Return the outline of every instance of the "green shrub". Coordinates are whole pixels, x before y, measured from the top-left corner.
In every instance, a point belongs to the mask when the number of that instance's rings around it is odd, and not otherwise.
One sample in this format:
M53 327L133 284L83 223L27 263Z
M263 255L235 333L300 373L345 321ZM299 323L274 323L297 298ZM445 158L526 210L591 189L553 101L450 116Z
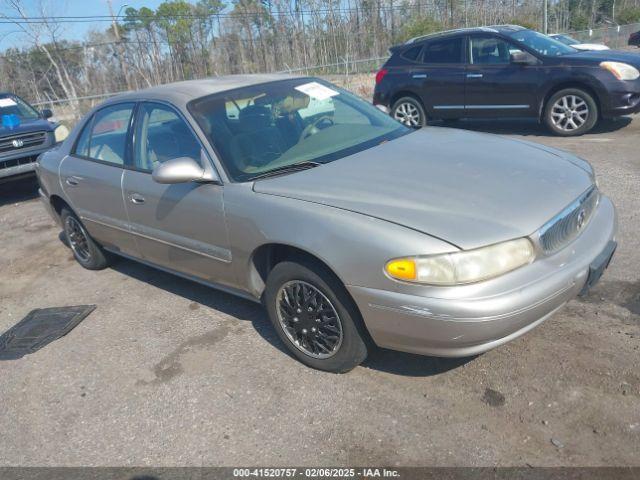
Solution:
M422 16L414 19L404 26L401 32L400 38L398 40L402 42L412 38L444 30L444 26L439 21L427 16Z
M640 22L640 7L630 7L622 10L616 14L616 19L615 19L618 24L624 24L635 23Z

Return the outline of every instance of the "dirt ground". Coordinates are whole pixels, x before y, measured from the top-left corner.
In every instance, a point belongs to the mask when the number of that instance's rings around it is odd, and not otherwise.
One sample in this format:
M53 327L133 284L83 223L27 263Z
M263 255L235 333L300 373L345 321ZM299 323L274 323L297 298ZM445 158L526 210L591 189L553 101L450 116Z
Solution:
M38 202L33 182L0 185L0 332L8 329L34 308L95 303L98 308L71 333L34 354L0 363L0 466L37 465L126 465L155 466L270 465L553 466L640 465L640 164L640 118L608 122L589 135L574 139L556 139L535 123L507 121L461 122L459 127L518 137L570 150L593 162L601 188L618 206L620 224L619 249L607 273L587 298L570 302L559 314L518 340L480 356L461 360L436 359L380 350L349 374L336 375L310 370L287 355L259 306L126 260L98 273L81 269L58 237L59 232Z

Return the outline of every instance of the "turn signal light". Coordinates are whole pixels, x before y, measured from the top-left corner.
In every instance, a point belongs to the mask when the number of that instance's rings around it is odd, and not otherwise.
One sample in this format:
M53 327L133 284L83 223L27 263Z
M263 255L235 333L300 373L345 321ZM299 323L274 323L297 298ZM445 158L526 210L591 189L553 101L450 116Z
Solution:
M393 260L386 264L386 269L387 273L392 277L398 279L410 281L416 280L416 264L414 260L410 259L396 259L398 260Z

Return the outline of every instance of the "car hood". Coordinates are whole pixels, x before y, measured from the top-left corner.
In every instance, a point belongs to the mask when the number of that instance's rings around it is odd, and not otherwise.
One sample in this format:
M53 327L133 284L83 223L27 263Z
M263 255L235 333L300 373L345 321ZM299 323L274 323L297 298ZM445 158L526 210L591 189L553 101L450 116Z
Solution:
M599 50L597 51L592 50L588 51L581 51L560 57L560 59L572 61L585 61L596 64L605 61L615 61L630 64L636 67L640 67L640 54L615 50Z
M20 125L14 128L9 128L3 127L0 121L0 137L9 136L33 132L38 131L51 131L55 125L55 124L43 119L37 119L33 120L21 120Z
M446 128L430 127L378 146L315 168L283 176L255 181L254 192L297 199L352 211L398 224L444 240L462 249L470 249L532 234L593 184L591 169L587 162L547 147L491 135Z

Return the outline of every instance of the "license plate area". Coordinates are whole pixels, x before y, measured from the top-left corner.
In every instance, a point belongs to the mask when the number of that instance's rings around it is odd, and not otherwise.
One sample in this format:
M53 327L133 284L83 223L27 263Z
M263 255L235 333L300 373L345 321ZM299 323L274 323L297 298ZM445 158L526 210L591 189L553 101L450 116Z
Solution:
M609 265L617 247L617 243L614 241L610 241L600 254L596 257L589 267L589 271L587 280L579 295L582 296L586 295L591 288L599 281L602 275Z

